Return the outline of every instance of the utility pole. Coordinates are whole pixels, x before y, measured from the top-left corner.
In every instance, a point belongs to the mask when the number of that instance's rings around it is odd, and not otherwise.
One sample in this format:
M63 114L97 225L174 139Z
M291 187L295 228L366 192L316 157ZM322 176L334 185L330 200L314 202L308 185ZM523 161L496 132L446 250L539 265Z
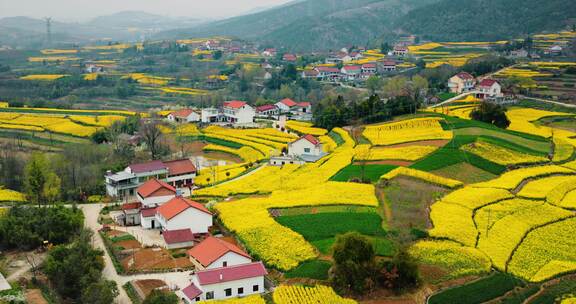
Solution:
M47 43L48 47L51 47L52 43L52 35L51 31L52 21L52 17L46 17L45 19L46 25Z

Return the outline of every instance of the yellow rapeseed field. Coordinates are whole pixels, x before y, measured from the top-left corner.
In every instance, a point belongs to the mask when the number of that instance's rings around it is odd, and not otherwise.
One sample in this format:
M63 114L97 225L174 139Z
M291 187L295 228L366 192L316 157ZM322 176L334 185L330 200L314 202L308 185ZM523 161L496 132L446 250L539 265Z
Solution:
M363 133L364 136L374 145L388 145L427 140L448 140L452 138L452 132L443 130L440 124L441 118L431 117L425 118L418 118L378 125L367 126Z
M312 287L296 285L288 286L290 285L281 285L274 290L273 297L274 303L279 304L315 304L319 303L342 304L354 304L358 302L351 299L346 299L341 297L337 294L328 286L319 285Z

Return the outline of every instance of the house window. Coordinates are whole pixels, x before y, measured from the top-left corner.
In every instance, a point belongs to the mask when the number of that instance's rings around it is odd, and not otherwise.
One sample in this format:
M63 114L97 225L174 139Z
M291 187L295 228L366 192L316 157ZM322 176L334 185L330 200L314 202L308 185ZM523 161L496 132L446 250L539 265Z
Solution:
M225 291L225 295L226 297L230 297L232 294L232 289L230 288L228 288L223 291Z
M206 294L206 299L209 300L214 299L214 292L212 291L208 292Z
M224 261L223 263L223 267L227 267L228 265L227 261Z
M257 292L259 289L259 285L253 285L253 292Z
M242 295L244 292L244 291L243 287L239 287L241 288L238 288L238 295Z
M202 299L200 297L196 297L195 300L196 301L198 302Z
M309 148L304 148L304 152L306 153L310 153L311 149Z

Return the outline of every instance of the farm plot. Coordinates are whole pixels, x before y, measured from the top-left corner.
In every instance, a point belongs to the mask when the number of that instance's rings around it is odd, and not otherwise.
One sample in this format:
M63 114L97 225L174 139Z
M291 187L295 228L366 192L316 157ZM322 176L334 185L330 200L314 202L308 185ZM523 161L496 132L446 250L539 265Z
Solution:
M343 304L353 304L357 303L356 301L349 299L342 298L333 291L332 288L326 286L320 285L313 287L309 287L294 285L295 286L282 285L275 289L273 296L274 303L279 304L311 304L320 303Z
M367 126L363 134L373 145L382 146L397 144L402 143L429 140L444 140L452 138L452 132L444 130L440 124L441 118L429 117L431 118L419 118L396 122L381 125Z

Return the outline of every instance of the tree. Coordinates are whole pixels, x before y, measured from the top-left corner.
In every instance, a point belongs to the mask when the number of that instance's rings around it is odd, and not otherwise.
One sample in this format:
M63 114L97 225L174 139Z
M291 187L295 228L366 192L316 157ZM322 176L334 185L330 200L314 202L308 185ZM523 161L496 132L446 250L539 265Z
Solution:
M81 299L84 290L93 284L101 281L101 274L104 267L104 263L102 257L104 252L91 248L92 231L87 230L83 230L75 241L70 245L59 245L50 250L46 261L44 270L57 292L65 298L77 301ZM86 291L86 295L91 294L93 290ZM91 289L95 289L94 285Z
M418 269L418 265L404 247L400 248L391 261L385 261L379 265L379 278L378 280L381 286L388 289L392 289L398 292L399 291L416 287L420 284L420 275Z
M151 122L147 123L143 123L140 129L141 135L151 156L151 159L155 160L166 154L167 148L164 144L162 140L163 140L163 135L156 122Z
M32 202L40 205L45 202L44 197L45 199L44 193L47 179L48 179L49 170L46 159L44 155L39 153L34 153L32 156L25 169L25 188L28 199Z
M101 280L98 282L91 284L83 290L81 298L83 304L105 304L114 303L114 300L119 294L117 285L115 281Z
M46 181L43 188L43 196L47 204L52 204L56 202L60 197L61 184L61 180L58 175L53 172L49 172L46 176Z
M173 293L160 290L153 290L143 302L142 304L177 304L179 300L177 296Z
M387 54L390 50L391 52L392 48L391 45L387 42L383 42L381 45L381 51L379 51L383 54Z
M381 78L375 75L371 75L366 81L366 86L370 91L373 96L380 87L381 87L382 83Z
M480 121L492 124L500 128L505 129L510 125L511 121L507 118L506 113L507 109L500 105L493 103L487 102L483 102L479 107L471 112L470 117L474 120Z
M346 234L337 236L336 241L333 246L333 255L334 263L331 280L334 287L341 292L351 292L357 294L361 294L374 285L376 271L375 258L375 251L373 246L369 239L356 232L352 232Z
M417 61L416 66L418 69L422 70L426 68L426 62L422 59L421 59Z
M218 60L221 59L223 54L222 51L218 50L216 50L213 54L213 58L214 60Z

